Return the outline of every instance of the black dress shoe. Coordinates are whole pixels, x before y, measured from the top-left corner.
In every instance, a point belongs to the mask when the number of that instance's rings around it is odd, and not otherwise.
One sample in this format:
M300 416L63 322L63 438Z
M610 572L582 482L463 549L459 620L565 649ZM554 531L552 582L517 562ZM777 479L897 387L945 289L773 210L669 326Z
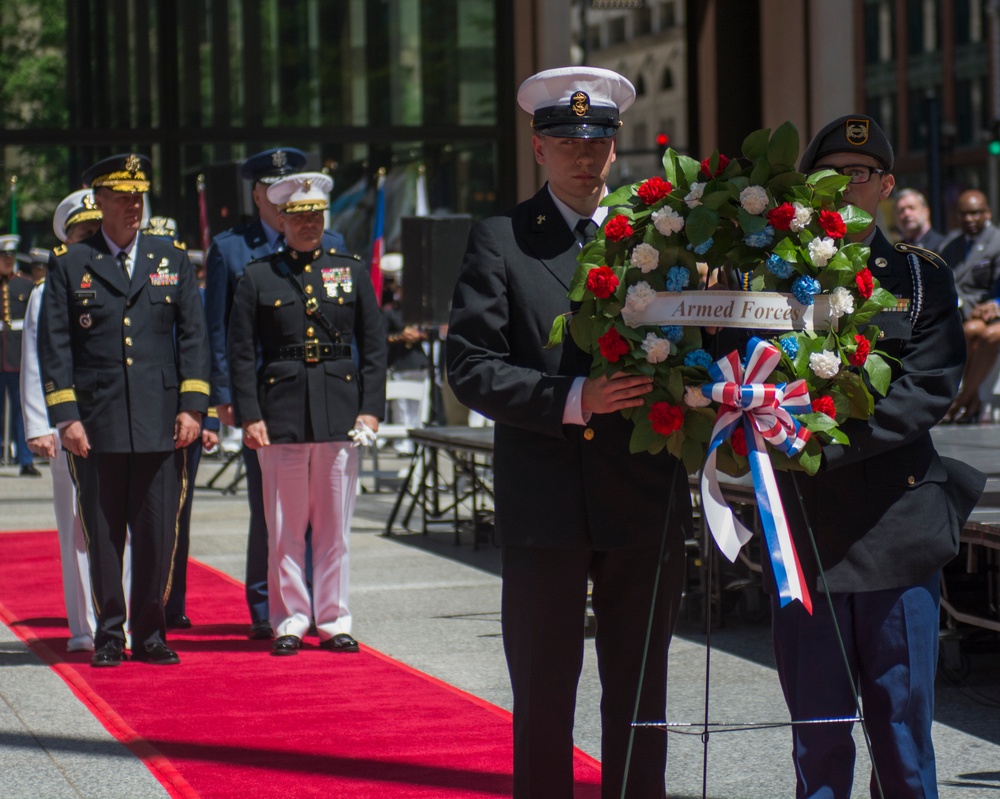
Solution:
M338 634L327 640L323 641L319 644L320 648L326 650L339 653L355 653L359 652L359 644L350 634Z
M183 614L166 619L166 627L169 629L188 629L192 627L192 620L184 614Z
M41 477L41 473L34 465L30 464L20 466L20 476Z
M292 635L282 635L277 638L272 646L271 654L275 656L288 656L297 654L302 642L299 637Z
M153 665L175 665L181 663L178 655L164 644L160 643L156 643L139 649L133 650L132 658L134 661L143 662Z
M274 631L268 619L254 621L251 625L247 636L251 640L269 640L274 638Z
M97 648L94 652L91 658L91 667L108 667L117 666L121 664L123 660L127 659L124 653L124 646L123 642L117 639L109 639L106 643Z

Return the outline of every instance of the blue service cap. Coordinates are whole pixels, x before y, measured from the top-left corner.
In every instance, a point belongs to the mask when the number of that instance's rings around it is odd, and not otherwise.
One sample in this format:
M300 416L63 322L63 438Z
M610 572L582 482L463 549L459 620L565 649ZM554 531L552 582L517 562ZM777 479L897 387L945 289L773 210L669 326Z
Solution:
M258 153L247 158L241 168L241 176L249 181L271 184L283 177L301 172L305 167L307 160L306 154L295 148L275 148Z

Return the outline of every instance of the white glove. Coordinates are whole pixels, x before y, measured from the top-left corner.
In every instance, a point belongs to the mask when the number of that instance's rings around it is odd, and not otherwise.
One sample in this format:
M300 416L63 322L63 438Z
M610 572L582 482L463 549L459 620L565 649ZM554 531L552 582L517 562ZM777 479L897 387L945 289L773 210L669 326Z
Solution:
M352 447L367 446L371 446L375 444L376 440L376 433L364 422L359 420L351 431L347 434L352 440Z

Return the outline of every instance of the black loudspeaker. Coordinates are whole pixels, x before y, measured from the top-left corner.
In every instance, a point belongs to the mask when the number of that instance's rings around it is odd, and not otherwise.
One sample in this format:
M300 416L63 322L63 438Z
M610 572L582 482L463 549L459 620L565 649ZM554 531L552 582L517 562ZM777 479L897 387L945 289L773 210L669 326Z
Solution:
M438 325L448 322L451 298L466 248L472 220L470 215L452 215L436 217L403 217L401 221L403 265L403 323L418 325Z

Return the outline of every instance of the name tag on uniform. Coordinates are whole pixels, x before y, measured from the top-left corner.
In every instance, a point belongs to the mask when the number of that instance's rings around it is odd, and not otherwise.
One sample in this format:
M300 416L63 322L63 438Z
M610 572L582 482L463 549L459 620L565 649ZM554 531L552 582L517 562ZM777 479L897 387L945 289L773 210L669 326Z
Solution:
M353 282L350 268L340 267L322 269L322 278L325 290L328 297L336 297L340 291L347 295L353 291Z

